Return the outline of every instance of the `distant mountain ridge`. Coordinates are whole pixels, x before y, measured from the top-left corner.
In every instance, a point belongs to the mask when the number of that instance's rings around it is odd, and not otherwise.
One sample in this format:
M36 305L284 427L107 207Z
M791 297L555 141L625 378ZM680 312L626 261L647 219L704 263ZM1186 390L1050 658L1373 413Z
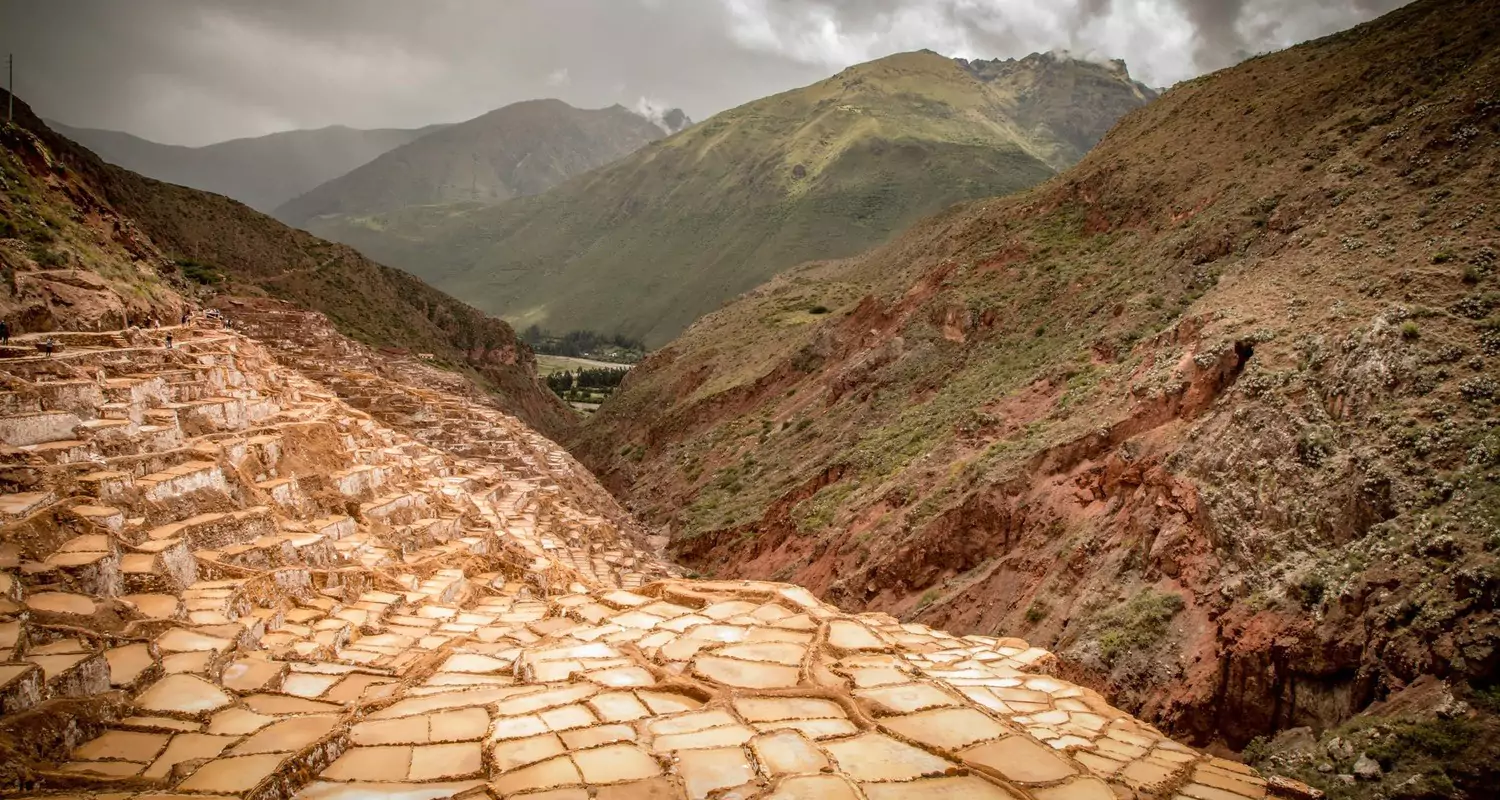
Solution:
M542 194L493 206L416 205L374 216L326 216L308 222L309 230L359 248L379 261L400 267L522 327L534 324L556 332L583 329L625 334L659 346L695 319L781 270L805 261L850 256L956 201L1011 193L1045 180L1076 160L1123 114L1152 100L1156 92L1130 79L1122 64L1102 64L1040 54L1016 61L966 62L923 51L892 56L847 69L830 79L737 107ZM421 147L447 131L406 147Z
M108 163L163 181L230 197L267 214L290 199L355 168L396 147L446 127L441 124L412 129L357 129L341 126L289 131L195 147L161 144L119 131L79 128L47 120L48 127L87 148Z
M542 192L576 175L617 160L666 135L673 127L690 123L679 109L664 112L658 120L618 105L596 110L578 109L560 100L544 99L512 104L399 146L277 208L274 215L291 225L302 225L317 217L336 214L355 215L394 211L410 206L462 203L490 204Z

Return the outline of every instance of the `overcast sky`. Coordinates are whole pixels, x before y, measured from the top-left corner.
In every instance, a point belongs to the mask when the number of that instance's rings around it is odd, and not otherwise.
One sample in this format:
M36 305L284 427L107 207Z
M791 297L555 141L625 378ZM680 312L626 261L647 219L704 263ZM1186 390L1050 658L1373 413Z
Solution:
M193 145L290 129L342 124L358 127L408 127L462 120L518 100L555 96L581 107L650 103L681 107L696 120L758 97L820 80L849 65L896 52L926 48L966 58L1003 58L1062 48L1083 56L1124 58L1136 78L1159 87L1234 63L1242 57L1341 30L1403 4L1404 0L0 0L0 52L15 52L17 94L43 116L78 126L118 129L161 142Z

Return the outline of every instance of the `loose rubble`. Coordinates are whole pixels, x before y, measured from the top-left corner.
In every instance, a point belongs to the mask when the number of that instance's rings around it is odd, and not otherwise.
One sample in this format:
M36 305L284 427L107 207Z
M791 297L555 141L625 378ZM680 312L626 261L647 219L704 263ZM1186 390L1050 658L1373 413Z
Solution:
M1097 693L1047 675L1054 656L1017 639L953 635L879 614L846 615L798 586L686 580L622 519L590 477L556 445L471 396L351 367L347 359L313 373L314 344L293 334L306 325L261 320L267 344L227 331L173 327L174 348L163 347L164 330L67 337L50 357L22 342L0 350L0 486L0 776L6 789L72 797L416 798L467 797L590 798L1028 798L1062 800L1163 797L1206 800L1312 795L1297 783L1267 781L1242 765L1200 754L1112 707ZM344 356L374 354L348 343Z

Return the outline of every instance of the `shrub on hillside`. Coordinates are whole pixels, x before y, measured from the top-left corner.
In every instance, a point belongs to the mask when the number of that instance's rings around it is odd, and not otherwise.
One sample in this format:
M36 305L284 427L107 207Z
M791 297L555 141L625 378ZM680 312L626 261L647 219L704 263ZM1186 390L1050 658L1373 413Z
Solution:
M177 261L177 265L183 276L187 279L203 285L217 285L223 282L224 276L219 270L211 266L189 259Z
M1162 640L1167 635L1169 623L1184 606L1181 596L1148 588L1125 603L1099 614L1090 627L1097 634L1101 657L1106 664L1112 665L1128 654L1148 649Z

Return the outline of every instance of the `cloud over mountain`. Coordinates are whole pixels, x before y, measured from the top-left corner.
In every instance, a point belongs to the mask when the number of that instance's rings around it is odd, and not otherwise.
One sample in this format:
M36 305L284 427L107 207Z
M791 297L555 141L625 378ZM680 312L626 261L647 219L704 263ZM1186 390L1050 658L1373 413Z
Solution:
M518 100L557 96L578 107L633 106L639 97L665 97L696 120L752 99L812 82L845 67L897 52L926 48L951 56L992 59L1063 48L1081 56L1126 59L1134 75L1152 85L1165 85L1270 49L1343 28L1400 4L1400 0L759 0L519 0L480 4L461 0L327 0L323 2L207 0L186 4L169 0L49 0L43 4L6 0L0 6L0 49L17 56L17 90L45 116L79 126L121 130L166 143L199 144L290 129L342 124L360 128L409 127L468 119Z

